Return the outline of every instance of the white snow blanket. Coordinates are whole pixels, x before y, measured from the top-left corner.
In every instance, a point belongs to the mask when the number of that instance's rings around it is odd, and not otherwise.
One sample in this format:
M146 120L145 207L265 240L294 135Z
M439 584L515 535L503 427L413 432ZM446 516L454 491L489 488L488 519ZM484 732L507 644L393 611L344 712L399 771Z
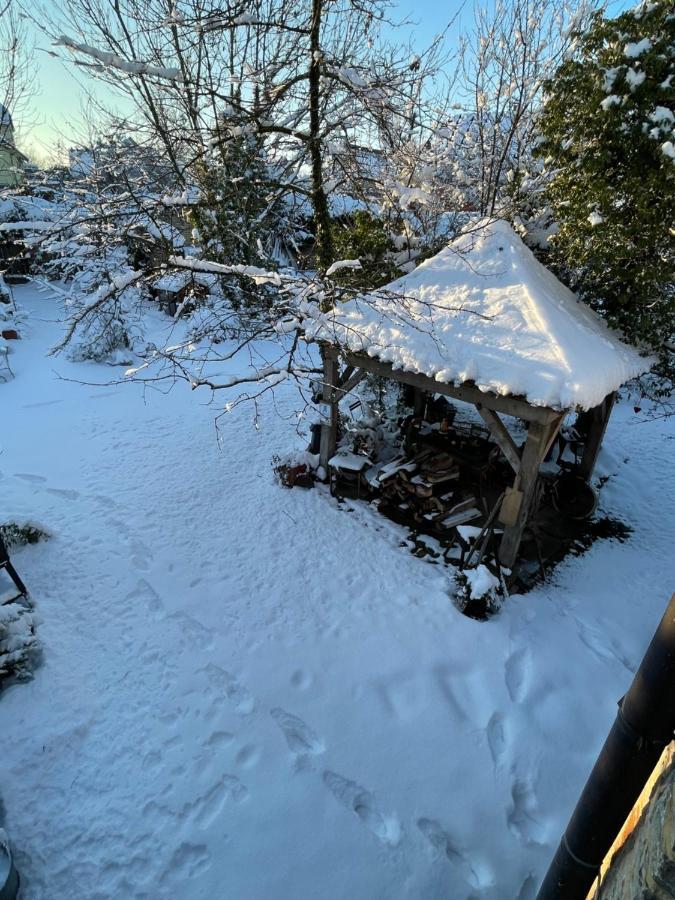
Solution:
M651 361L621 341L603 321L543 266L506 222L484 220L416 269L375 294L352 299L308 329L308 336L328 340L352 351L362 351L398 369L424 374L442 383L474 382L482 391L525 397L531 404L559 409L588 409L598 405L609 392L650 369Z
M0 693L0 791L22 885L22 900L519 900L533 900L539 883L675 583L675 417L641 421L630 402L616 405L596 471L605 478L601 514L623 517L635 530L626 542L600 541L582 556L568 558L551 579L525 596L513 596L490 622L468 620L453 606L453 570L416 557L408 532L364 504L340 504L323 489L289 490L274 482L270 460L304 446L290 418L299 405L297 391L288 379L257 406L238 405L222 422L223 441L214 438L214 408L186 384L165 393L133 382L113 387L111 366L46 355L63 332L54 298L20 284L14 294L27 319L12 349L13 380L0 386L4 423L0 440L1 521L36 521L53 537L15 550L13 560L32 593L45 660L32 681ZM156 345L172 339L181 324L149 308Z

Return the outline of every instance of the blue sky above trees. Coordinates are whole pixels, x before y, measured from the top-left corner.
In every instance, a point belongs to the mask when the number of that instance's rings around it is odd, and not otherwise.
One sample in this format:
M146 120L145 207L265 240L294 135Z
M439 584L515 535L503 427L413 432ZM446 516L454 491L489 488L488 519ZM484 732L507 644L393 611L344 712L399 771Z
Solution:
M67 146L87 143L86 113L87 93L93 90L94 97L105 102L108 107L120 103L107 86L101 85L99 91L94 80L70 62L63 62L49 55L51 48L50 39L34 30L35 53L38 81L38 89L33 100L30 121L16 123L20 143L41 160L53 155L56 144ZM472 14L471 1L446 3L435 0L402 0L393 7L393 17L410 21L398 33L398 39L409 40L418 48L423 48L453 20L447 35L449 46L456 45L460 29L470 26ZM629 0L613 0L607 5L611 14L617 14L633 5Z

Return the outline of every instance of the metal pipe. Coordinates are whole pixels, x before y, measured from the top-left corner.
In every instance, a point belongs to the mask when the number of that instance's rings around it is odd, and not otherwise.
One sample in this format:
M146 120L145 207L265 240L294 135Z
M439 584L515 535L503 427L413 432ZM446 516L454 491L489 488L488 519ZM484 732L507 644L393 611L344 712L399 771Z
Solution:
M634 805L667 744L672 740L675 729L675 593L668 606L627 693L620 702L616 719L586 784L537 896L537 900L585 900L606 855Z

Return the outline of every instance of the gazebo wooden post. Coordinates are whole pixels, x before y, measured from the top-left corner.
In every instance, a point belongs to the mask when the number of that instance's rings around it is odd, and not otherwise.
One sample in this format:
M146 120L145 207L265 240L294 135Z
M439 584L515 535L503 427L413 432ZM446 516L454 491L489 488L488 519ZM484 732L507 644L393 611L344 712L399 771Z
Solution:
M540 467L562 422L563 414L546 424L530 421L527 440L522 452L519 471L515 479L512 491L512 497L519 496L520 503L513 516L513 521L506 524L499 551L500 564L508 568L512 568L516 560L535 494Z
M605 397L602 403L582 415L587 418L587 434L579 470L580 475L588 481L593 473L616 397L616 392L612 392Z
M416 419L422 419L425 412L427 396L425 392L419 388L414 388L414 402L413 413Z
M320 465L324 470L326 478L328 476L328 462L335 455L337 443L338 421L338 395L336 389L338 382L338 355L336 350L328 344L321 347L321 354L323 363L322 412L322 423L320 441Z

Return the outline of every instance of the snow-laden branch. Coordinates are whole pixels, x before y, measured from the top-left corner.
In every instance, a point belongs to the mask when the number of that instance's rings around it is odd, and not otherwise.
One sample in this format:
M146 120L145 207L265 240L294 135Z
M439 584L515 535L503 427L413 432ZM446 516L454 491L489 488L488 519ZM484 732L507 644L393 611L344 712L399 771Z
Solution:
M49 221L26 221L4 222L0 223L0 232L19 231L52 231L57 230L61 227L58 223Z
M169 265L197 272L234 275L250 278L256 285L269 284L281 286L282 278L278 272L269 271L255 266L239 264L230 265L178 256L170 256L168 261Z
M62 339L49 351L49 355L56 355L69 344L79 325L93 313L132 284L144 277L145 272L132 270L112 277L110 284L100 286L90 301L71 318L69 325Z
M83 55L95 60L104 67L114 69L132 75L147 75L175 82L184 82L183 76L178 68L158 66L146 62L134 60L127 60L109 51L103 51L78 42L66 36L60 36L53 46L64 47L72 53Z
M339 270L348 269L359 269L363 268L359 259L344 259L332 263L326 272L326 277L329 277Z

